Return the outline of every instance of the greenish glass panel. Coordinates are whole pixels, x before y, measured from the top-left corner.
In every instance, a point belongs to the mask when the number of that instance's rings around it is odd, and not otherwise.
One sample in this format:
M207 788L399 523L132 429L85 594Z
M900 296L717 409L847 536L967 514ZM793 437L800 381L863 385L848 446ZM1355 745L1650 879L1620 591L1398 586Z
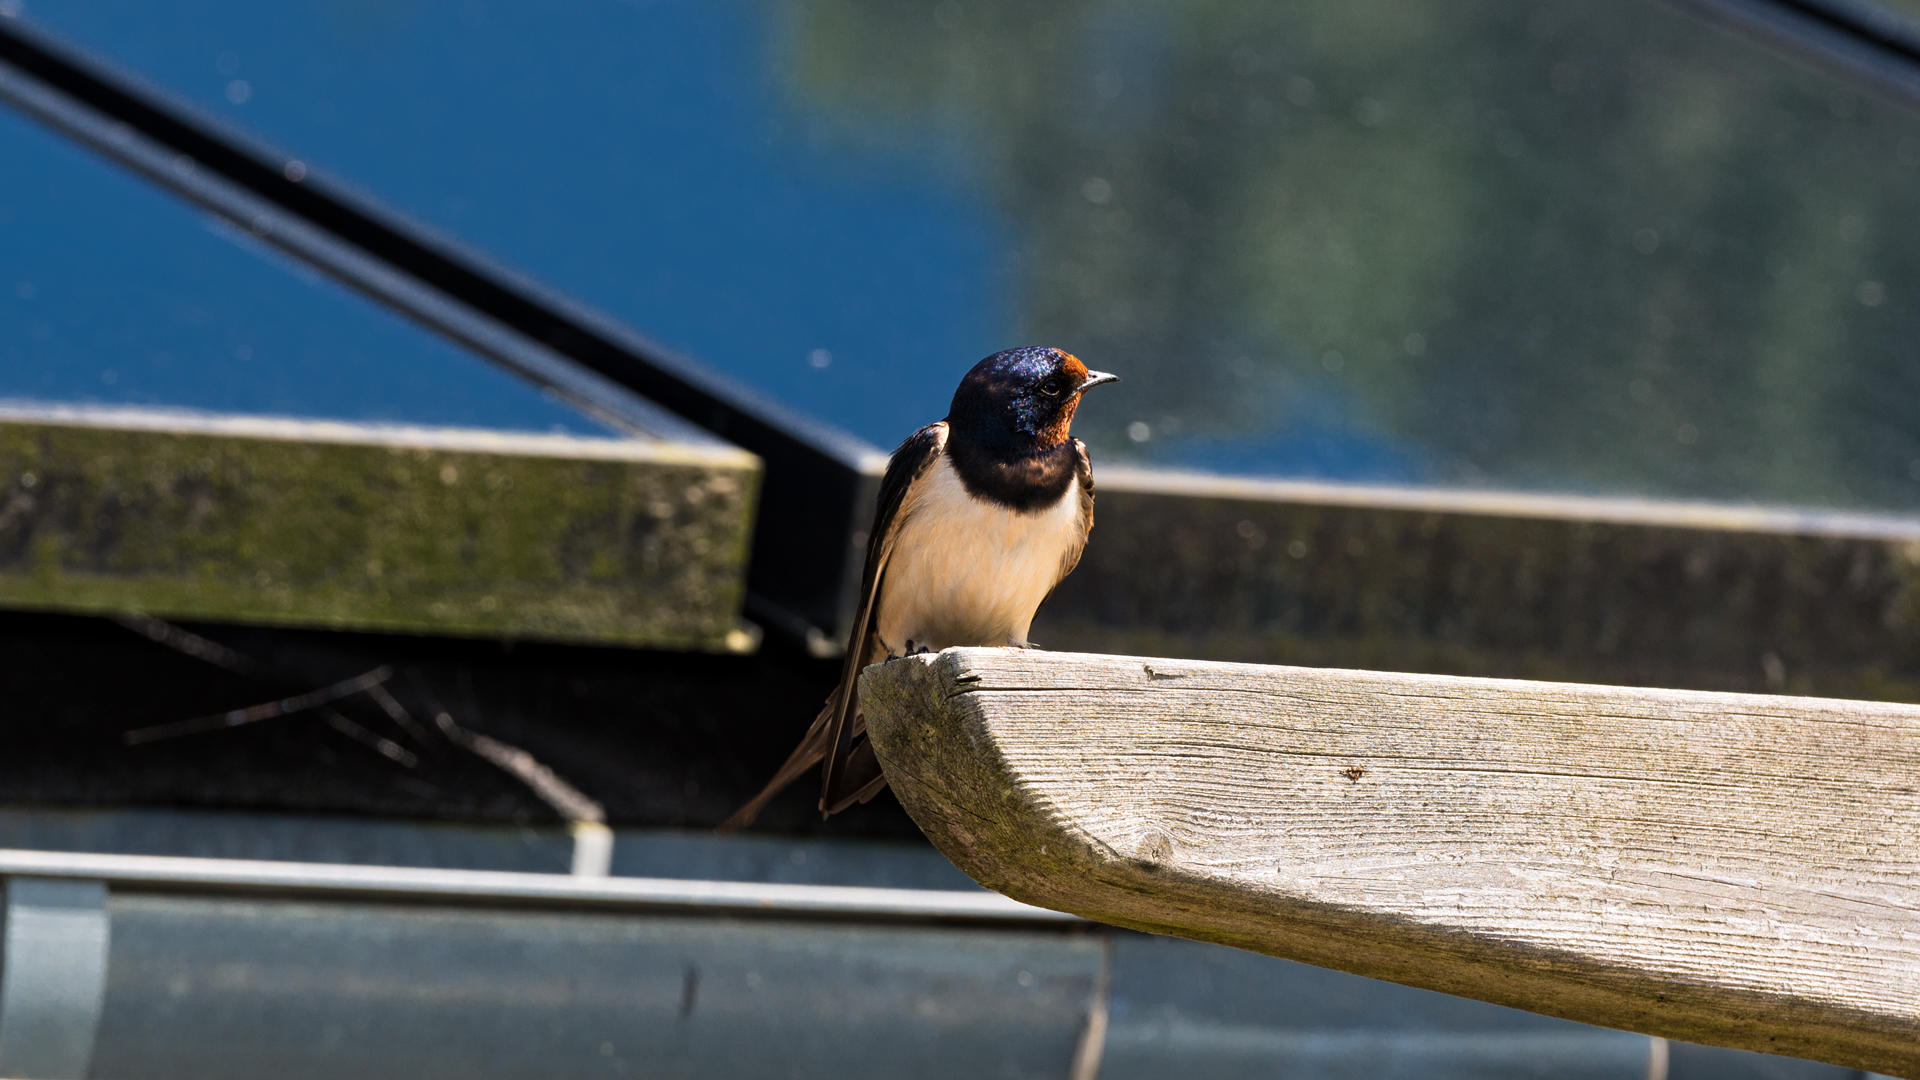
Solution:
M1302 438L1374 435L1383 458L1372 471L1444 483L1910 508L1920 504L1920 222L1910 190L1920 151L1920 115L1663 4L1391 0L1066 5L944 4L931 15L872 0L816 0L803 6L794 37L793 92L842 124L847 140L884 140L929 122L953 132L1021 237L1020 337L1065 343L1131 380L1127 390L1086 410L1083 425L1102 447L1145 460L1249 470Z

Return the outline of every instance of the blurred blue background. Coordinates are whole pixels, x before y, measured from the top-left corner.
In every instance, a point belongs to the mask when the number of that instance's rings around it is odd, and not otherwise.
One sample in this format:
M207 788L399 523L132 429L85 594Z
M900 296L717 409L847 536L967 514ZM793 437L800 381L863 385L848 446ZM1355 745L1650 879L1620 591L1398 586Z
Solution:
M979 0L905 6L869 0L580 0L534 7L470 0L143 5L34 0L27 16L404 213L779 399L885 447L943 411L956 377L981 355L1016 342L1056 343L1129 380L1083 413L1080 428L1102 459L1243 473L1897 509L1920 508L1920 392L1911 346L1920 330L1920 241L1904 182L1920 159L1920 117L1654 0L1614 4L1332 0L1276 6L1218 0L1030 5ZM465 400L407 405L538 427L570 423L532 402L509 406L481 375L451 381L425 342L374 344L382 329L296 334L300 319L328 324L331 300L276 320L313 355L378 355ZM102 387L99 372L131 361L36 347L15 327L0 348L30 354L64 394L155 394L282 411L285 393ZM7 244L10 278L35 282L48 245L117 247L130 222L110 208L89 219L75 190L69 235ZM0 197L29 207L35 186L69 186L44 150L10 148ZM316 391L309 412L392 409L380 382ZM189 368L237 344L151 345ZM198 267L185 233L130 242ZM142 335L157 323L138 309L91 314ZM0 394L42 393L16 373ZM252 335L236 314L224 338Z

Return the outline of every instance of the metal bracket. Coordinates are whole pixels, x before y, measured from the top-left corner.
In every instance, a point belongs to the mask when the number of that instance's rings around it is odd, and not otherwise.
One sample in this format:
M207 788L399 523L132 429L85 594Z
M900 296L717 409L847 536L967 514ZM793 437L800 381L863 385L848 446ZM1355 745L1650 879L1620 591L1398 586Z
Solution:
M104 882L93 880L69 880L17 876L4 879L4 906L0 908L0 1076L39 1080L77 1080L86 1074L104 1001L108 957L109 925Z

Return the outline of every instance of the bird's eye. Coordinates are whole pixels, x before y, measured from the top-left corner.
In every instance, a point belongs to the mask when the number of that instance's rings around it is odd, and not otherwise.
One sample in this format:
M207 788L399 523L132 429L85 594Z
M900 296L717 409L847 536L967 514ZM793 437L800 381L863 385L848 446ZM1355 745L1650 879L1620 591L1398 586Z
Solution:
M1041 394L1051 397L1058 396L1061 391L1061 384L1057 379L1049 378L1040 384L1037 388Z

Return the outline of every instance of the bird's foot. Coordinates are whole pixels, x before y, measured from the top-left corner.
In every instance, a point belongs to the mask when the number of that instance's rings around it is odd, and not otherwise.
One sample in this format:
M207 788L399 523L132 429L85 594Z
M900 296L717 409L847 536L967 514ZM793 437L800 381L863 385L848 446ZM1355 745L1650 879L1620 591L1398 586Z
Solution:
M914 656L927 654L933 651L929 646L923 645L914 647L912 642L909 642L907 656Z

